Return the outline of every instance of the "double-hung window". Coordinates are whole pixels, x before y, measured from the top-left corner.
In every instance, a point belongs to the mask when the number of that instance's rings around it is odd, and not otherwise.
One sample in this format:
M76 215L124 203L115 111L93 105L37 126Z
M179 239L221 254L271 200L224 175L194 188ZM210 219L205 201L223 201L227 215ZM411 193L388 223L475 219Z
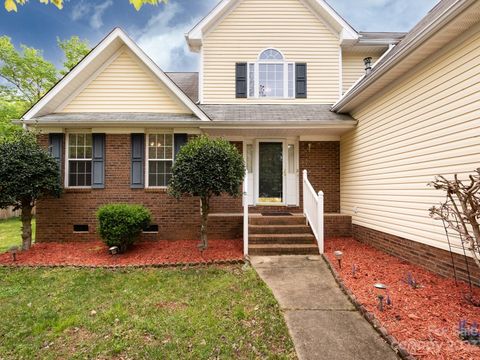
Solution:
M92 183L92 133L69 133L67 140L67 170L68 178L67 176L68 187L90 187Z
M173 133L158 133L156 134L147 134L147 153L148 157L147 166L147 178L148 180L147 187L166 187L171 179L174 154Z
M278 50L272 49L268 49L261 52L256 62L248 63L248 97L253 98L295 98L295 68L294 63L285 61L284 56Z

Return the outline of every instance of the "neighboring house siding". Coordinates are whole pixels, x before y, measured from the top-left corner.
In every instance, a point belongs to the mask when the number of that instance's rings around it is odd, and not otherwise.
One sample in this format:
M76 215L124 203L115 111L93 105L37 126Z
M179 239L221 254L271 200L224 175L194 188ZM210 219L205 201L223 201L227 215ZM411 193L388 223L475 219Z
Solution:
M254 102L297 103L333 103L339 98L339 64L340 60L338 36L298 0L261 0L244 0L210 32L206 34L203 47L203 103L250 103ZM235 99L235 63L240 62L248 62L256 60L260 52L267 48L276 48L283 53L287 61L307 63L308 78L306 99L281 99L277 100Z
M365 70L364 59L367 57L372 57L372 66L377 59L378 61L379 55L377 54L366 53L342 53L342 81L343 85L342 90L344 94L358 79L365 74Z
M354 224L379 231L441 248L448 249L442 222L430 218L428 209L444 199L444 194L426 186L438 173L451 178L451 174L458 173L463 177L480 166L480 67L478 61L480 57L480 26L476 27L420 65L396 84L385 90L381 95L351 114L359 121L358 128L341 137L341 211L352 215ZM356 206L359 212L352 211Z
M98 74L98 76L94 79L59 112L152 112L175 113L191 113L161 82L128 50L121 50L120 54Z

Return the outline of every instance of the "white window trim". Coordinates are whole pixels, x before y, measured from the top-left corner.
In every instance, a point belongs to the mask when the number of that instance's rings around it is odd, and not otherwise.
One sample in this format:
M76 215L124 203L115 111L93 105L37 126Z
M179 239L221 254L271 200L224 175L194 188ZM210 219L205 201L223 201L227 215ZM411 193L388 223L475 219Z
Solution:
M73 186L69 184L69 164L70 160L74 161L79 160L92 161L92 173L93 171L93 137L92 140L92 158L88 159L70 159L69 156L69 135L80 134L92 134L90 130L77 130L77 131L65 133L65 164L64 185L65 189L92 189L92 186Z
M149 186L149 165L150 161L149 154L149 144L148 140L150 135L164 134L172 136L172 166L173 166L175 155L175 137L173 131L157 130L159 131L152 131L145 134L145 158L146 162L145 171L145 188L152 189L167 189L169 186ZM171 159L151 159L151 161L168 161Z
M295 77L295 62L287 61L286 62L285 57L282 52L277 49L273 48L268 48L261 50L255 62L247 62L247 98L256 99L295 99L296 90ZM271 96L259 97L259 66L262 64L283 64L283 84L284 96L281 97L277 96ZM268 50L274 50L278 52L282 55L283 60L270 60L260 59L261 54ZM288 89L288 69L289 65L292 65L293 79L292 78L293 91L292 96L289 96ZM250 67L254 65L254 95L250 97Z

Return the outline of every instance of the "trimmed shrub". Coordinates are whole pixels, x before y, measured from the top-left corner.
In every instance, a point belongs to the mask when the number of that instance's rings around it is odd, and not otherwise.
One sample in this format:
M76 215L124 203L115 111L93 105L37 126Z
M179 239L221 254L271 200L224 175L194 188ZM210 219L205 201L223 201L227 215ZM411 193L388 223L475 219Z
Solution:
M143 206L138 205L120 204L108 204L100 207L97 212L97 217L99 225L99 234L108 247L117 246L120 252L124 252L131 245L137 240L143 228L147 227L151 221L151 212Z

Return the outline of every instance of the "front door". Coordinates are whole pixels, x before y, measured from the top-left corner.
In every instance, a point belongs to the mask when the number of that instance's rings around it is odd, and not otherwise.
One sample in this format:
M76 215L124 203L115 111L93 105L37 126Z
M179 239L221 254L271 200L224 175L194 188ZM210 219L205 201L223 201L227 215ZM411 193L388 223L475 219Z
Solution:
M258 144L258 204L283 204L285 200L284 195L284 146L283 142L265 141L260 141Z

